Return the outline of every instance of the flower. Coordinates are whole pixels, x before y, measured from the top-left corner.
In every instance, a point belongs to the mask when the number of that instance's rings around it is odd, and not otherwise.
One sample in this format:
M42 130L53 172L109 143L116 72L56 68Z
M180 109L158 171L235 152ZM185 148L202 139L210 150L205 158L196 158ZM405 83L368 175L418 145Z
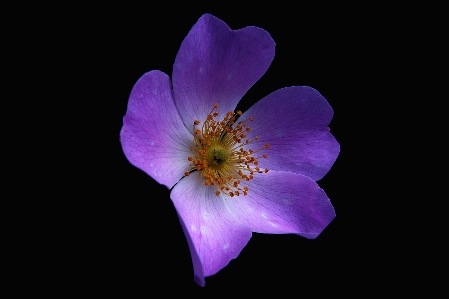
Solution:
M172 190L170 196L176 209L191 252L195 282L204 287L206 277L215 274L237 256L251 238L252 232L280 234L293 233L309 238L316 238L336 215L327 196L317 183L329 170L339 154L339 145L327 127L333 117L333 111L326 100L313 88L301 86L284 88L271 93L243 113L234 109L241 98L266 71L274 58L275 43L265 30L255 27L247 27L233 32L222 20L206 13L195 24L182 43L174 63L173 72L173 89L168 75L156 70L144 74L132 89L120 136L124 152L130 163L143 170L155 180Z

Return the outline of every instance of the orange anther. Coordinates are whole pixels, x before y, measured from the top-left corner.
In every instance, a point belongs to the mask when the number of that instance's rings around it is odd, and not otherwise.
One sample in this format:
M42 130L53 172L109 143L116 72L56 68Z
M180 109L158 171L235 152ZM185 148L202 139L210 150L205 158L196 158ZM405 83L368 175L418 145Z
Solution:
M263 171L266 173L269 171L267 168Z
M252 180L256 173L261 173L264 169L259 168L257 159L262 157L266 158L267 154L259 157L251 156L262 149L246 151L243 147L260 137L256 136L250 139L247 135L252 129L246 125L248 120L234 122L237 118L243 115L243 112L239 110L235 112L229 111L220 122L216 117L221 113L214 109L218 108L218 103L215 103L213 108L207 116L206 121L194 119L194 133L193 146L190 146L190 151L194 152L191 156L187 157L190 164L191 170L184 173L186 177L194 170L201 171L202 184L214 187L214 193L218 196L223 193L231 197L248 194L248 187L244 187L240 184L240 180L243 182ZM210 164L207 162L214 156L212 145L222 147L230 152L229 161L225 160L227 165L219 166L214 163ZM271 146L267 143L263 148L268 148ZM248 119L253 120L253 115ZM197 126L202 124L202 128ZM267 168L264 172L268 172Z
M265 154L263 154L263 158L267 158L267 155Z

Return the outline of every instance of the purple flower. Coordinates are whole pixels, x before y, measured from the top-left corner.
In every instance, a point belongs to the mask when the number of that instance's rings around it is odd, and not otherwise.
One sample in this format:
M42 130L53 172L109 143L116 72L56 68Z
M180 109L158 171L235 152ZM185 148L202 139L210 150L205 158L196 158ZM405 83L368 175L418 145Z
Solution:
M261 28L249 27L233 31L222 21L207 13L198 20L182 43L174 63L173 72L173 89L168 75L158 71L151 71L143 75L133 87L120 136L124 152L130 162L144 171L159 183L173 189L170 196L175 206L191 252L195 282L204 287L206 277L218 272L237 256L250 239L253 232L278 234L293 233L312 239L317 237L336 215L324 191L316 184L329 170L339 154L339 144L330 133L328 127L334 112L325 99L313 88L302 86L284 88L269 94L244 113L233 111L240 99L266 71L274 58L275 44L269 34Z

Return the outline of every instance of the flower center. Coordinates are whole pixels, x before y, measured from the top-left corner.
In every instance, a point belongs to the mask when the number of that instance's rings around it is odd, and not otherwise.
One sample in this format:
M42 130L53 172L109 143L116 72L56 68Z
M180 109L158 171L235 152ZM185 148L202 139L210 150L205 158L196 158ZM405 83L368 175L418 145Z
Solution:
M194 133L193 146L189 147L194 155L188 157L191 169L185 172L185 177L194 171L201 171L201 183L207 186L212 186L215 190L216 195L223 193L231 197L248 194L248 187L241 185L242 181L249 181L253 179L255 174L263 173L267 173L268 169L260 170L257 159L263 158L267 158L266 154L257 157L254 155L265 148L269 148L269 144L265 144L263 148L255 150L245 150L243 146L249 146L254 140L258 140L258 136L250 140L246 138L246 133L252 129L247 125L247 121L251 121L255 118L251 117L248 120L238 122L234 128L232 127L235 123L237 117L243 114L241 111L233 112L228 112L222 121L215 120L219 113L213 111L218 108L218 104L215 104L202 126L201 130L196 127L200 125L200 120L195 120L193 127Z

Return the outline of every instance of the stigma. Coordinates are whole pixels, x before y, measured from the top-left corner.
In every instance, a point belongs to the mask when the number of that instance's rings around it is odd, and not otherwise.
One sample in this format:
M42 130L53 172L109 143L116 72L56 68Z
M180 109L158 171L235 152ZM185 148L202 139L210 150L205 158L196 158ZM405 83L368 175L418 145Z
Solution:
M252 139L247 139L246 134L252 130L247 124L254 119L251 115L247 120L239 121L236 125L236 119L242 115L242 111L232 112L234 111L227 112L222 121L216 120L218 113L214 110L218 108L218 104L214 104L212 109L203 123L198 120L194 120L193 127L193 143L190 149L192 155L187 158L190 163L190 170L185 172L185 177L196 170L201 172L200 179L202 184L214 188L217 196L222 193L231 197L242 195L246 196L249 190L245 183L253 179L255 175L267 173L268 169L260 169L258 159L263 159L268 158L266 154L260 155L259 152L265 148L269 148L270 144L265 144L264 147L256 150L248 149L253 141L258 140L258 135Z

